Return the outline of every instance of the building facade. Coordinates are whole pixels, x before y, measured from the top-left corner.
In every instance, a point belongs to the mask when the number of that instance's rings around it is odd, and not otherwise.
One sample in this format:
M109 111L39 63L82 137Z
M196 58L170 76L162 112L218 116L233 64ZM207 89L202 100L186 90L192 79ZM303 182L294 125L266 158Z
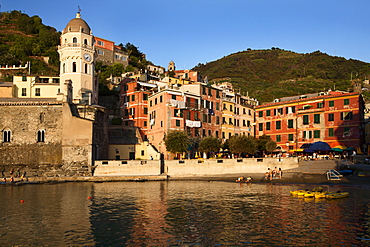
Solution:
M363 127L364 113L364 103L361 94L335 91L329 91L315 94L287 97L275 100L275 102L262 105L256 107L256 136L266 135L271 137L282 149L287 151L300 149L304 143L311 143L319 141L327 142L333 148L337 146L364 148L364 131Z

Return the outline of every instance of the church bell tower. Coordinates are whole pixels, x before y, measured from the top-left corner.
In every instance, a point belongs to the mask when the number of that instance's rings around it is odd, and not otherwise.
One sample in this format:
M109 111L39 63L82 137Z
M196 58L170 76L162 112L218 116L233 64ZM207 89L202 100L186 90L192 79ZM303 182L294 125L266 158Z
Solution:
M60 85L61 91L67 98L68 91L73 94L69 96L74 104L97 104L98 88L97 81L95 78L95 59L94 38L91 30L89 26L81 17L80 11L78 12L75 18L69 21L62 33L60 43L58 47L58 52L60 56Z

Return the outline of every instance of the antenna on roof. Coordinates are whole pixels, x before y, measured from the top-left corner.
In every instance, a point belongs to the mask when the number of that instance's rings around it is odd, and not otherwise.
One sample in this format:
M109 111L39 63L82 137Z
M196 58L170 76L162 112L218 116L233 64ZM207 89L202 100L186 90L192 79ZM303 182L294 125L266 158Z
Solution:
M80 15L81 10L79 5L78 8L78 12Z

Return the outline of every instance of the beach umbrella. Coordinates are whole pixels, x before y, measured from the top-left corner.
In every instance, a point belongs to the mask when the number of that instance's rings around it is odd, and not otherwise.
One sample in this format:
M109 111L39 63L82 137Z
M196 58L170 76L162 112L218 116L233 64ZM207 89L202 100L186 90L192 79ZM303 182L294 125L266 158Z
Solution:
M343 150L339 148L332 148L331 151L338 152L343 152Z
M333 147L334 148L338 148L343 150L347 148L346 146L342 145L338 145Z
M311 144L312 143L307 143L303 144L300 148L301 149L306 149L310 148Z
M303 152L310 153L314 153L315 151L311 149L304 149Z
M343 150L348 151L353 151L357 149L353 147L347 147L347 148Z
M320 142L316 142L312 144L309 148L310 149L316 151L330 151L331 149L331 147L325 142L318 141Z

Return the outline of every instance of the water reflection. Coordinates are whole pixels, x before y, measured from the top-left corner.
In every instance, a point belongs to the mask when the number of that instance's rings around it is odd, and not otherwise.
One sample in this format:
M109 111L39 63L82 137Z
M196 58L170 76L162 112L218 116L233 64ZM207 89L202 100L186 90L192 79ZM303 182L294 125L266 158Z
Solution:
M27 246L160 246L210 246L214 245L231 246L249 245L254 246L330 246L367 245L369 235L370 214L368 192L368 188L343 188L351 193L349 198L329 201L291 197L289 191L303 188L296 186L282 186L267 184L239 184L223 182L170 181L137 183L132 182L98 183L71 183L47 185L32 185L19 187L5 186L0 187L1 196L0 217L3 226L0 230L0 243L4 246L22 245Z

